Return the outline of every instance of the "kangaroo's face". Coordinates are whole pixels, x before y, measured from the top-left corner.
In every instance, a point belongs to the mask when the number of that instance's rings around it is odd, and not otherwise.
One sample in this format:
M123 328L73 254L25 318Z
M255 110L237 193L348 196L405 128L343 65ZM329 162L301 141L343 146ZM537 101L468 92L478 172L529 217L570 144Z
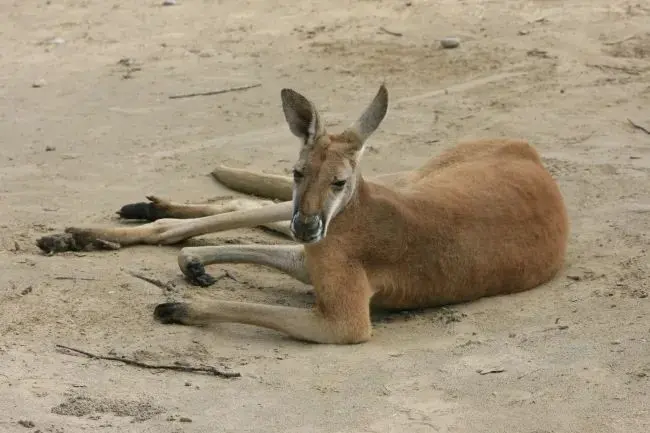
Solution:
M293 214L290 227L295 240L306 244L318 242L326 236L328 226L334 217L342 211L355 193L358 175L358 164L363 152L365 142L382 121L387 111L388 97L386 88L382 85L374 99L358 121L338 135L328 134L322 124L318 113L314 105L302 95L290 89L283 89L281 95L285 117L292 132L302 140L302 146L293 171L294 182L293 195Z

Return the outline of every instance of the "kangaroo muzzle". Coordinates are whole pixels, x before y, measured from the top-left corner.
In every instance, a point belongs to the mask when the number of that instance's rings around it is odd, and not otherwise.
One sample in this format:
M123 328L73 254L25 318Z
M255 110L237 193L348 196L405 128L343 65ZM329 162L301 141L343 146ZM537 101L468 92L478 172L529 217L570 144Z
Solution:
M310 243L318 241L322 238L324 225L322 217L320 215L306 216L302 215L300 212L296 212L292 218L290 228L295 238L302 243Z

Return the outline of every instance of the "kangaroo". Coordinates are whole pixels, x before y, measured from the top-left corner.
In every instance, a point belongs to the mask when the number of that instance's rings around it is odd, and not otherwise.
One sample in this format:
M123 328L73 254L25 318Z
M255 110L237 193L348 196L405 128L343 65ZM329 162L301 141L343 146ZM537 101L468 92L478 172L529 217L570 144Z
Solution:
M510 139L486 139L459 143L414 170L364 179L359 166L368 139L378 127L388 111L388 91L383 83L371 103L355 122L338 134L327 133L315 104L291 88L280 91L283 110L290 132L300 140L301 146L292 178L221 167L213 173L216 179L236 190L262 197L267 201L239 199L220 205L181 205L150 196L150 202L125 205L119 213L126 218L148 219L154 222L136 227L70 228L66 230L76 248L98 241L113 245L170 244L206 233L244 227L263 226L292 238L297 243L284 245L231 245L182 248L177 259L181 270L193 283L208 286L215 280L205 272L205 266L217 263L250 263L275 268L313 287L316 301L312 309L237 302L165 303L155 306L154 318L164 324L203 325L220 322L235 322L270 328L299 340L330 344L357 344L371 339L370 307L394 310L434 307L530 290L552 279L563 267L568 240L569 220L560 188L542 163L536 150L525 141ZM49 239L38 240L42 249L53 248Z

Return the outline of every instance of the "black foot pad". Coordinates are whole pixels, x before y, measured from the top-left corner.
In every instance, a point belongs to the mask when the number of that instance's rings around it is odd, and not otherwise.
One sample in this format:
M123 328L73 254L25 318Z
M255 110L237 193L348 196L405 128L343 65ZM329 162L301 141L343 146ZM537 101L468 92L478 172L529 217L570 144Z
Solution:
M122 219L140 220L155 221L166 217L166 211L155 203L149 202L140 202L124 205L117 213Z
M205 266L197 260L194 260L187 264L186 272L186 276L188 280L191 284L203 287L208 287L215 283L217 280L205 271Z
M154 310L154 319L163 324L183 324L183 319L187 317L187 305L182 303L164 303L156 306Z
M102 250L116 250L121 248L120 244L96 238L82 230L67 229L65 233L43 236L36 241L37 246L45 253L50 255L62 252L73 251L77 252L81 251Z
M84 248L76 243L76 239L70 233L61 233L63 234L58 234L40 237L35 244L46 254L51 254L69 251L80 251Z

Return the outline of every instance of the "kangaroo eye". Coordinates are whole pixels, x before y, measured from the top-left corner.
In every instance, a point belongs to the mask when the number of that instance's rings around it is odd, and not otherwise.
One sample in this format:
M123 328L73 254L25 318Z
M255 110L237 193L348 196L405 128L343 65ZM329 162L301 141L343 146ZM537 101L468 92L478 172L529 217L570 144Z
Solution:
M293 170L293 175L294 181L298 181L302 179L304 176L305 175L301 172L297 170Z
M332 187L336 189L341 189L346 185L347 181L345 180L340 180L332 182Z

